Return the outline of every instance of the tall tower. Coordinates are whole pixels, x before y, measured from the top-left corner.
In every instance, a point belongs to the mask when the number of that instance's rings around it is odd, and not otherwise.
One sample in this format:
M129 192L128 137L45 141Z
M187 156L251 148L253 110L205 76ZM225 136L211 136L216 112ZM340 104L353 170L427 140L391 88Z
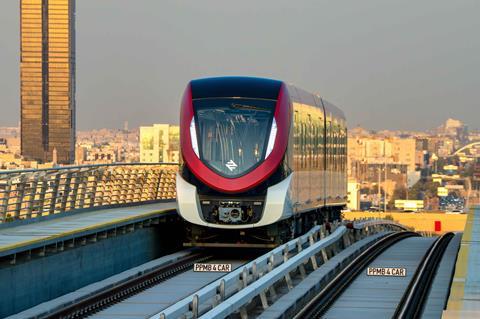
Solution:
M21 72L20 76L21 86L21 153L27 160L36 160L42 162L49 162L53 160L53 150L56 149L58 163L74 163L75 151L75 0L20 0L21 28Z

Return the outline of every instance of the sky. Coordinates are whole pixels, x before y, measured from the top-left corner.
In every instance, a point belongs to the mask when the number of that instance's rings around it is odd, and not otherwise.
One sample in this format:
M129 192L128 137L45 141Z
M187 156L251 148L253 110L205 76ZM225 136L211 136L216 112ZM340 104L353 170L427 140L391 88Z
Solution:
M320 95L344 110L350 127L362 126L373 129L423 130L437 127L449 117L461 119L472 129L480 129L480 18L480 1L476 0L390 0L347 0L343 1L307 0L247 0L239 1L217 0L76 0L77 128L81 130L97 128L122 128L126 120L131 128L156 123L178 123L180 100L187 82L194 78L224 75L243 75L267 77L283 80ZM0 6L0 126L18 125L20 109L19 94L19 0L2 0Z

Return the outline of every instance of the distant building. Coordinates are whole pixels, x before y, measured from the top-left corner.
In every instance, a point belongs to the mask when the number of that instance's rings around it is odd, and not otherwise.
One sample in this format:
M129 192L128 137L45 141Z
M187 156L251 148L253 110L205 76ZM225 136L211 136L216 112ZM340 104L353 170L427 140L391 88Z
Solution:
M179 126L166 124L155 124L152 126L148 126L140 127L140 161L152 163L157 162L172 162L179 163Z
M395 208L408 211L418 211L424 209L424 201L422 200L405 200L401 199L403 200L395 200Z
M454 119L449 118L444 124L437 128L437 134L441 136L447 136L453 138L459 144L454 146L457 147L467 143L468 141L468 129L466 125L462 121Z
M117 162L117 154L113 148L109 147L102 147L100 148L94 148L88 151L86 155L86 160L83 162L86 164L106 164L113 163Z
M440 128L440 131L446 135L455 136L457 136L466 132L467 131L467 127L466 126L462 121L454 119L449 118Z
M348 200L347 201L347 207L351 210L359 210L360 208L360 185L357 181L353 180L349 180L348 182L347 191Z
M79 165L84 163L86 160L87 150L85 147L81 146L77 146L75 149L75 163Z
M21 28L20 58L21 104L21 153L27 161L52 162L54 149L56 149L58 162L62 164L73 163L75 154L75 10L75 0L20 0Z
M357 179L362 180L358 174L360 174L360 166L371 165L377 166L380 165L389 165L394 166L405 165L407 170L414 171L416 167L416 141L412 138L388 138L366 137L348 137L348 171L349 175Z
M348 175L350 179L360 182L364 189L375 190L377 197L371 196L368 200L379 205L382 196L386 195L387 201L394 195L395 189L400 188L404 188L414 179L409 179L410 174L415 173L417 160L416 141L414 138L402 138L394 136L389 137L374 135L369 136L354 136L348 138Z

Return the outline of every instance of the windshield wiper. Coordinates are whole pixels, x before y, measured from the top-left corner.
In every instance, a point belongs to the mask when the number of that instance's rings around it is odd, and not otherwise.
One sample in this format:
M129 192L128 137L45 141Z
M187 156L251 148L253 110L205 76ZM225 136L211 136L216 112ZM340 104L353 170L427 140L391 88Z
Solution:
M251 110L269 112L270 110L271 109L256 106L250 105L248 105L242 104L233 103L231 104L232 108L239 109Z

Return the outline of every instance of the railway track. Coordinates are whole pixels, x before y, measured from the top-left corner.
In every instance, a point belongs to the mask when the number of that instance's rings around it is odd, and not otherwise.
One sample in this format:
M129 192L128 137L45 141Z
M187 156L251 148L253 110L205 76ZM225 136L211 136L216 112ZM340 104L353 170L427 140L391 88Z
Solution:
M235 313L244 311L253 300L252 306L261 299L264 308L278 298L275 289L281 294L283 289L279 286L278 278L284 279L283 285L287 285L289 290L293 288L292 284L296 285L299 278L290 276L290 272L301 274L311 266L314 270L338 253L340 248L350 246L355 239L363 242L362 236L388 230L398 225L389 222L365 221L355 229L335 224L332 233L325 238L325 228L317 226L301 237L291 241L271 251L251 250L246 256L243 250L241 260L236 250L217 250L213 251L203 250L186 251L158 260L155 267L143 265L137 270L124 275L123 279L109 279L102 283L104 288L93 287L81 292L79 296L74 294L65 300L54 302L51 312L38 313L31 318L114 318L126 315L136 319L161 317L164 313L173 318L189 313L200 315L211 311L223 311L222 300L229 299L228 304L235 299ZM379 250L374 254L381 253L379 246L387 247L403 238L414 236L418 234L403 231L386 235L376 234L378 242L367 250L373 252L373 247ZM229 263L233 270L226 275L219 272L202 273L193 271L193 264L203 262L223 264ZM270 298L265 295L265 290L269 290ZM249 299L241 297L248 293ZM262 285L261 291L255 287ZM365 231L357 232L364 227Z
M141 292L166 280L174 277L192 268L194 263L205 262L212 259L214 255L197 252L182 258L170 264L164 265L152 271L131 279L125 282L91 296L77 303L72 304L44 317L46 319L70 319L85 318Z
M294 318L322 318L331 314L330 308L339 300L341 295L349 286L354 281L356 277L365 271L366 267L390 247L401 240L414 236L415 233L405 232L390 235L384 238L366 250L355 259L345 268L300 311ZM421 317L423 308L427 299L436 271L449 244L454 235L453 233L448 233L436 239L425 251L427 252L422 254L423 258L416 268L415 272L407 286L400 301L391 311L395 311L393 318L400 319L413 318L417 318ZM356 316L352 312L352 317Z
M446 233L437 239L433 244L423 259L416 272L397 308L393 317L399 319L412 318L417 318L421 317L424 306L437 269L448 246L449 242L453 239L454 235L453 233Z
M313 298L306 305L302 310L295 315L295 319L321 318L324 313L330 308L337 299L349 285L368 265L371 262L388 248L399 241L409 237L419 236L419 234L412 232L397 232L388 235L378 241L361 253L354 259L341 271Z

